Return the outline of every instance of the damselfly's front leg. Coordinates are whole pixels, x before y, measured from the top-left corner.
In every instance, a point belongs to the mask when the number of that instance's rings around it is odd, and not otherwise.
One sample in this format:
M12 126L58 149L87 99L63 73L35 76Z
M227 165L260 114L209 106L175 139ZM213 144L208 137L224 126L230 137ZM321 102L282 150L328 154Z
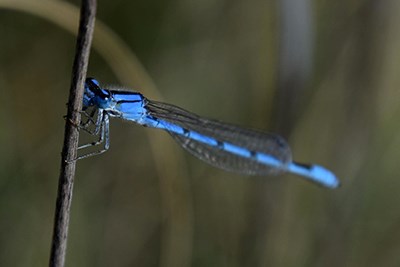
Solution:
M105 152L109 149L110 144L109 135L109 115L102 110L99 110L95 125L95 127L94 131L90 131L88 130L87 132L95 136L99 137L97 141L85 144L79 147L78 146L78 150L84 149L90 147L94 147L99 146L104 144L103 148L97 151L91 152L78 156L76 160L77 160L101 154Z
M97 135L99 134L100 126L103 114L102 115L103 111L98 109L92 109L89 114L87 111L82 111L82 113L87 119L84 123L82 120L80 126L79 124L79 129L81 129L88 133L92 135ZM97 114L96 119L94 119L94 118L96 114L97 111ZM92 124L93 125L95 126L93 130Z

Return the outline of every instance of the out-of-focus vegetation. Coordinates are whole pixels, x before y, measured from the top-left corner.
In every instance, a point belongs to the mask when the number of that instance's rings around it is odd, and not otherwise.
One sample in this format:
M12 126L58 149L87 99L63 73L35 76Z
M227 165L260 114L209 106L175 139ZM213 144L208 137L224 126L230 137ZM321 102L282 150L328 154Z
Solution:
M107 84L118 84L135 89L154 99L167 101L202 115L250 127L280 133L289 139L296 161L319 163L333 170L343 182L340 189L328 190L309 183L293 175L270 177L245 177L218 170L199 161L179 148L166 133L115 120L111 124L111 149L104 155L78 161L68 245L67 266L398 266L400 259L400 107L400 2L395 0L383 1L320 1L151 0L99 1L97 28L88 74ZM0 266L42 266L47 264L49 255L67 96L69 87L79 10L79 2L34 0L16 1L0 1Z

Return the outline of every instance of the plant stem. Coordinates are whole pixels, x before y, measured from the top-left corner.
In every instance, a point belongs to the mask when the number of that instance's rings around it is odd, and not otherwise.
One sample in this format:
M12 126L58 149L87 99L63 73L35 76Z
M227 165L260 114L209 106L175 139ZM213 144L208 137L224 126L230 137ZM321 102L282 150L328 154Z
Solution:
M76 51L72 73L72 79L69 96L67 117L66 120L61 164L55 213L54 226L49 266L54 267L60 267L64 266L66 253L70 210L72 200L73 184L75 172L79 134L77 126L80 122L80 111L82 107L82 102L84 82L86 75L94 27L96 8L97 5L96 0L83 0L81 8L79 29L77 39Z

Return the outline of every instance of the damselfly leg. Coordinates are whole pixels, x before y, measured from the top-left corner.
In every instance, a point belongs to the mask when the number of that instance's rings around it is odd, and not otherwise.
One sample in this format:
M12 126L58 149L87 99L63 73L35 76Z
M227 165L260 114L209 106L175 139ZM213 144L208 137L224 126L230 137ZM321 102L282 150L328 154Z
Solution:
M78 156L77 160L97 155L101 154L105 152L109 149L110 144L109 135L109 115L101 109L97 109L97 117L95 121L93 118L96 113L96 109L90 113L86 113L87 117L87 121L81 124L81 128L91 135L98 137L97 141L92 142L84 144L78 147L78 150L80 150L91 147L99 147L97 146L103 147L96 151L88 152ZM94 129L90 127L94 124Z

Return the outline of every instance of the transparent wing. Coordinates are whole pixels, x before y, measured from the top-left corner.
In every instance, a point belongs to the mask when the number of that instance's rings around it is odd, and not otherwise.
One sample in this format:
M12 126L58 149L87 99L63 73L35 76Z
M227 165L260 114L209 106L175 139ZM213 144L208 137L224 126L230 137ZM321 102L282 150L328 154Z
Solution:
M260 175L274 174L284 170L284 166L291 162L291 152L289 146L283 138L277 135L243 128L214 120L206 119L173 105L149 100L145 108L148 110L149 115L179 126L189 131L194 131L202 135L210 137L216 140L232 144L246 149L252 151L270 155L282 162L282 168L272 167L259 162L256 158L239 156L225 151L219 147L205 144L175 133L169 132L179 144L191 153L200 159L214 166L227 170L243 174Z

